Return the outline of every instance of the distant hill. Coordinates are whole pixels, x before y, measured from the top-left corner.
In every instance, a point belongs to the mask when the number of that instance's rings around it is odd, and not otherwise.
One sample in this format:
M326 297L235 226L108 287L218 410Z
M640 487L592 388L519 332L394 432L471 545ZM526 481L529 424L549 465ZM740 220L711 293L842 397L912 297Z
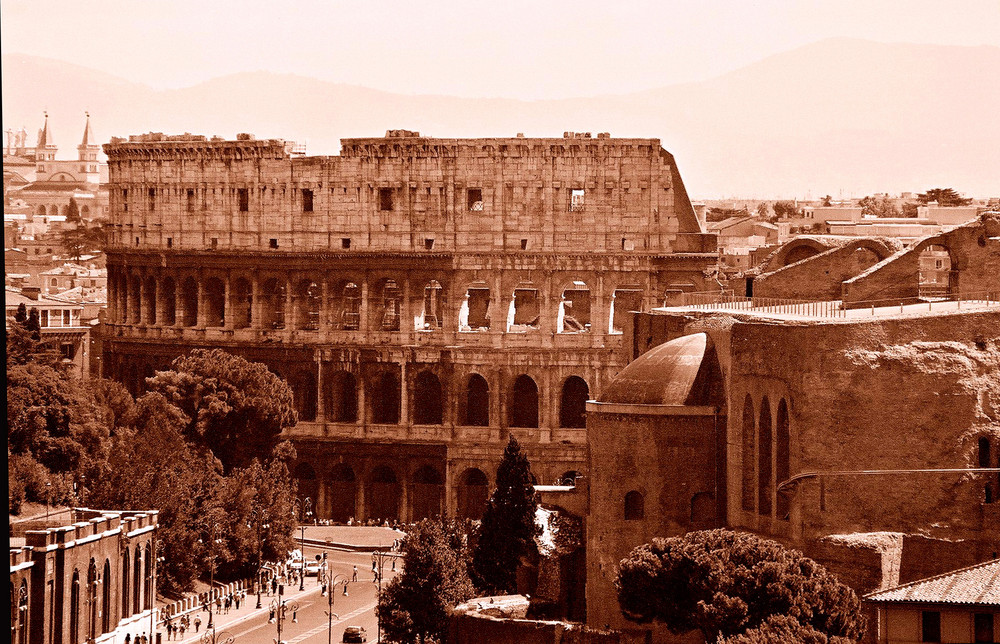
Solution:
M84 110L90 110L98 138L152 131L232 136L239 132L307 142L309 154L337 154L341 137L380 136L385 130L404 128L439 137L535 135L558 136L566 130L658 137L676 156L691 193L697 197L867 194L948 186L975 196L1000 196L1000 121L995 114L1000 98L1000 48L875 43L848 39L829 39L774 56L713 79L630 94L538 101L401 95L293 75L253 72L226 75L185 89L161 91L68 63L17 54L3 55L3 129L27 126L31 143L45 108L62 154L68 154L80 140Z

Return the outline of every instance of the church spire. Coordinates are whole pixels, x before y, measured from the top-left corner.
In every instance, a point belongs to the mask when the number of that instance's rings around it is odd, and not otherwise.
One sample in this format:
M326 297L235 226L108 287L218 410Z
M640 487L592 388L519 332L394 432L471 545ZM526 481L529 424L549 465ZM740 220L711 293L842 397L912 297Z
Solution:
M85 112L86 118L86 123L82 141L81 143L81 147L86 147L93 144L94 137L91 129L89 117L89 111Z
M43 128L40 132L39 135L35 153L36 159L45 160L49 161L54 160L58 148L55 143L48 124L48 114L45 110L44 115L45 118Z
M90 122L89 111L85 112L86 118L85 128L81 143L78 147L78 157L80 161L96 161L99 149L99 145L96 140L91 128Z

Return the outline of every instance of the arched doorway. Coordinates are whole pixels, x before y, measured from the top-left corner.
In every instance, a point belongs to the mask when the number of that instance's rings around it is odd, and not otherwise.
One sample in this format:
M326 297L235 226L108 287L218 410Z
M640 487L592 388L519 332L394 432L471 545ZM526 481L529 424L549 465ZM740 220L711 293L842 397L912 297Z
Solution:
M589 397L589 389L585 381L577 376L571 376L563 383L560 405L560 428L586 428L586 403Z
M490 422L489 413L489 387L485 378L478 374L472 374L469 378L463 402L462 417L462 424L469 426L488 427Z
M441 383L435 374L429 371L420 371L415 380L413 405L414 403L413 420L414 424L421 425L440 425L443 421L443 400Z
M509 427L538 428L538 389L533 379L527 375L521 374L515 381L511 390L508 412L508 423Z
M431 466L423 466L415 472L413 480L411 505L413 521L417 521L421 519L439 516L443 513L444 485L444 478L438 470Z
M378 424L398 424L400 420L400 381L396 374L391 372L383 372L376 377L371 398L372 416L372 422Z
M949 250L943 245L933 244L927 246L921 251L919 257L918 288L919 298L950 298L953 291L953 264Z
M459 518L465 518L477 520L481 518L489 496L489 482L486 474L477 468L469 468L464 471L459 479L457 513Z
M345 523L350 519L356 517L357 482L354 470L348 465L343 462L334 466L330 473L329 497L330 507L330 519L339 523Z
M347 423L357 422L357 382L355 376L347 371L340 370L333 373L327 381L326 387L326 411L328 419L332 422Z
M293 475L297 483L297 496L301 498L309 497L311 499L317 499L318 485L315 471L311 464L307 462L300 462L295 468Z
M400 483L392 468L383 465L373 469L369 477L365 492L366 514L368 518L380 521L388 520L391 522L399 519Z

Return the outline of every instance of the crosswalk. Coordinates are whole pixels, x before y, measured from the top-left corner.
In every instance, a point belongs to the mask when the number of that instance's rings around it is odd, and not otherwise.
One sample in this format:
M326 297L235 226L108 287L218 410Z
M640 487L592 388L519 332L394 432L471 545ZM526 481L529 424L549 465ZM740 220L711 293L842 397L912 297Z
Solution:
M333 626L336 626L372 610L377 603L373 602L342 616L338 616L332 621ZM328 630L330 624L323 624L286 641L285 644L298 644L318 634Z

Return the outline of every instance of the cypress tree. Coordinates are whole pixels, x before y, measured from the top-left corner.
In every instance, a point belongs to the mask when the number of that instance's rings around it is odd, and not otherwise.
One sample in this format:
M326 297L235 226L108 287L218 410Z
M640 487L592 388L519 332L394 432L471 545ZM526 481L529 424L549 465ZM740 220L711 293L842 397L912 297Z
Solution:
M529 463L516 439L511 436L497 470L496 487L486 507L478 534L478 538L473 554L473 578L480 591L490 594L510 594L516 592L516 572L522 558L535 550L534 538L540 531L535 522L535 513L538 505Z

